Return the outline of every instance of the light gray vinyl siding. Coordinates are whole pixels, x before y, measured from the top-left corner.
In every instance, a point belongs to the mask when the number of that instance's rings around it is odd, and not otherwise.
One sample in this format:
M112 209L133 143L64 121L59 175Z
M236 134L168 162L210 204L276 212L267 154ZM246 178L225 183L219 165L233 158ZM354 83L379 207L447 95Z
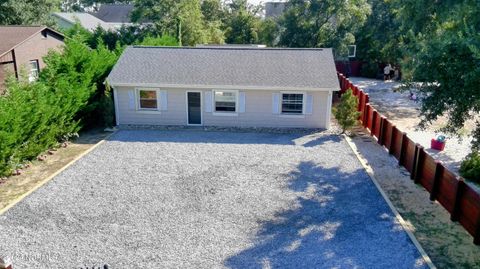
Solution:
M192 90L193 91L202 91L202 120L204 126L224 126L247 127L282 127L305 128L328 128L330 103L331 101L329 92L318 91L305 93L313 96L313 101L312 114L304 115L289 116L280 114L274 114L272 110L272 94L282 92L267 90L238 90L245 93L245 112L239 113L235 116L221 116L211 112L205 112L205 92L210 90ZM160 89L167 90L168 110L157 112L144 112L129 108L129 98L128 91L135 88L123 87L115 87L117 100L118 125L132 124L145 125L187 125L187 119L186 94L187 89Z

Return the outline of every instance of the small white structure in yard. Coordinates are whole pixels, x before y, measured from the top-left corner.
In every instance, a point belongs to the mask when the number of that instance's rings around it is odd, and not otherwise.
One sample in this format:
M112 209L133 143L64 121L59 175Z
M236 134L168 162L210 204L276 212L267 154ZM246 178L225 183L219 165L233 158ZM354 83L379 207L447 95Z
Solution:
M126 49L106 80L113 89L117 125L193 125L245 127L302 128L329 128L333 92L340 90L331 49L287 49L265 48L213 47L155 47L133 46Z

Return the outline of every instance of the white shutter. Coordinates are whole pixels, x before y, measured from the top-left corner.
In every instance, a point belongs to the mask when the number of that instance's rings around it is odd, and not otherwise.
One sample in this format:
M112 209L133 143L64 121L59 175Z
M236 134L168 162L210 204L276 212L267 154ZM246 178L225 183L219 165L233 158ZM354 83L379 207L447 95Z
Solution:
M272 96L272 113L275 114L279 114L280 112L280 93L273 93Z
M245 92L239 92L239 107L238 112L240 113L244 113L245 111L245 100L246 102Z
M128 90L128 106L130 110L135 110L135 91L133 90Z
M312 114L313 112L313 95L309 94L307 94L306 97L305 114Z
M160 109L161 111L165 111L168 110L168 101L167 90L160 90L160 94L159 95L160 99L159 101L160 105Z
M210 91L206 91L205 94L205 101L204 99L205 105L205 112L212 112L212 92Z

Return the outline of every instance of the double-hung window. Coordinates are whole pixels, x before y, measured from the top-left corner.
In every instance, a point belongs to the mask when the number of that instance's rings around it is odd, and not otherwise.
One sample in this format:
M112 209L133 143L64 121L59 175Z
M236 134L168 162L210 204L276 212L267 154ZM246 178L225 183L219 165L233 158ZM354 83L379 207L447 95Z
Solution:
M137 90L138 94L138 109L143 110L158 110L158 105L157 90L155 89L139 89Z
M215 112L220 112L233 113L237 112L237 91L225 91L215 90L214 93L214 100Z
M38 60L31 60L29 63L29 82L32 82L38 79L39 75L39 64Z
M282 114L288 114L299 115L304 114L304 94L300 93L282 93L282 103L281 110Z

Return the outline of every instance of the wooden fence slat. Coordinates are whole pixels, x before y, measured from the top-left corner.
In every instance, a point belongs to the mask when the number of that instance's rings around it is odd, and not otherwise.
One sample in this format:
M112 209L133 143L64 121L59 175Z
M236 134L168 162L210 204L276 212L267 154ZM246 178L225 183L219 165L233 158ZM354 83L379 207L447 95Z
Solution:
M412 179L412 181L415 177L416 165L417 167L418 161L417 163L419 152L419 144L415 144L414 152L413 155L412 166L412 170L410 174L410 179Z
M417 185L420 181L421 177L422 174L421 171L423 170L425 161L425 152L423 146L417 144L418 151L416 161L414 173L414 181Z
M465 189L466 185L463 179L459 177L458 180L457 189L456 187L455 197L451 214L450 219L453 221L458 221L459 217L460 209L460 205L461 199Z
M399 166L403 166L404 162L406 149L408 142L408 138L406 133L404 132L402 132L402 137L400 145Z
M375 109L373 112L372 119L372 127L370 128L371 136L376 136L374 135L375 133L375 127L378 115L378 113Z
M382 116L380 118L380 125L379 132L378 143L383 146L384 145L384 141L385 127L387 125L386 122L386 117Z
M436 199L438 192L439 185L442 175L443 175L444 167L439 160L434 163L436 163L435 174L432 187L432 190L430 194L430 200L433 201Z
M479 216L476 223L476 228L474 238L474 244L476 245L480 245L480 216Z
M364 128L367 128L368 126L368 122L369 114L371 107L369 103L367 102L365 105L365 111L364 115L363 124Z
M397 143L396 138L397 134L397 130L396 125L392 124L391 126L392 130L391 133L390 144L388 150L389 154L393 156L395 145Z

